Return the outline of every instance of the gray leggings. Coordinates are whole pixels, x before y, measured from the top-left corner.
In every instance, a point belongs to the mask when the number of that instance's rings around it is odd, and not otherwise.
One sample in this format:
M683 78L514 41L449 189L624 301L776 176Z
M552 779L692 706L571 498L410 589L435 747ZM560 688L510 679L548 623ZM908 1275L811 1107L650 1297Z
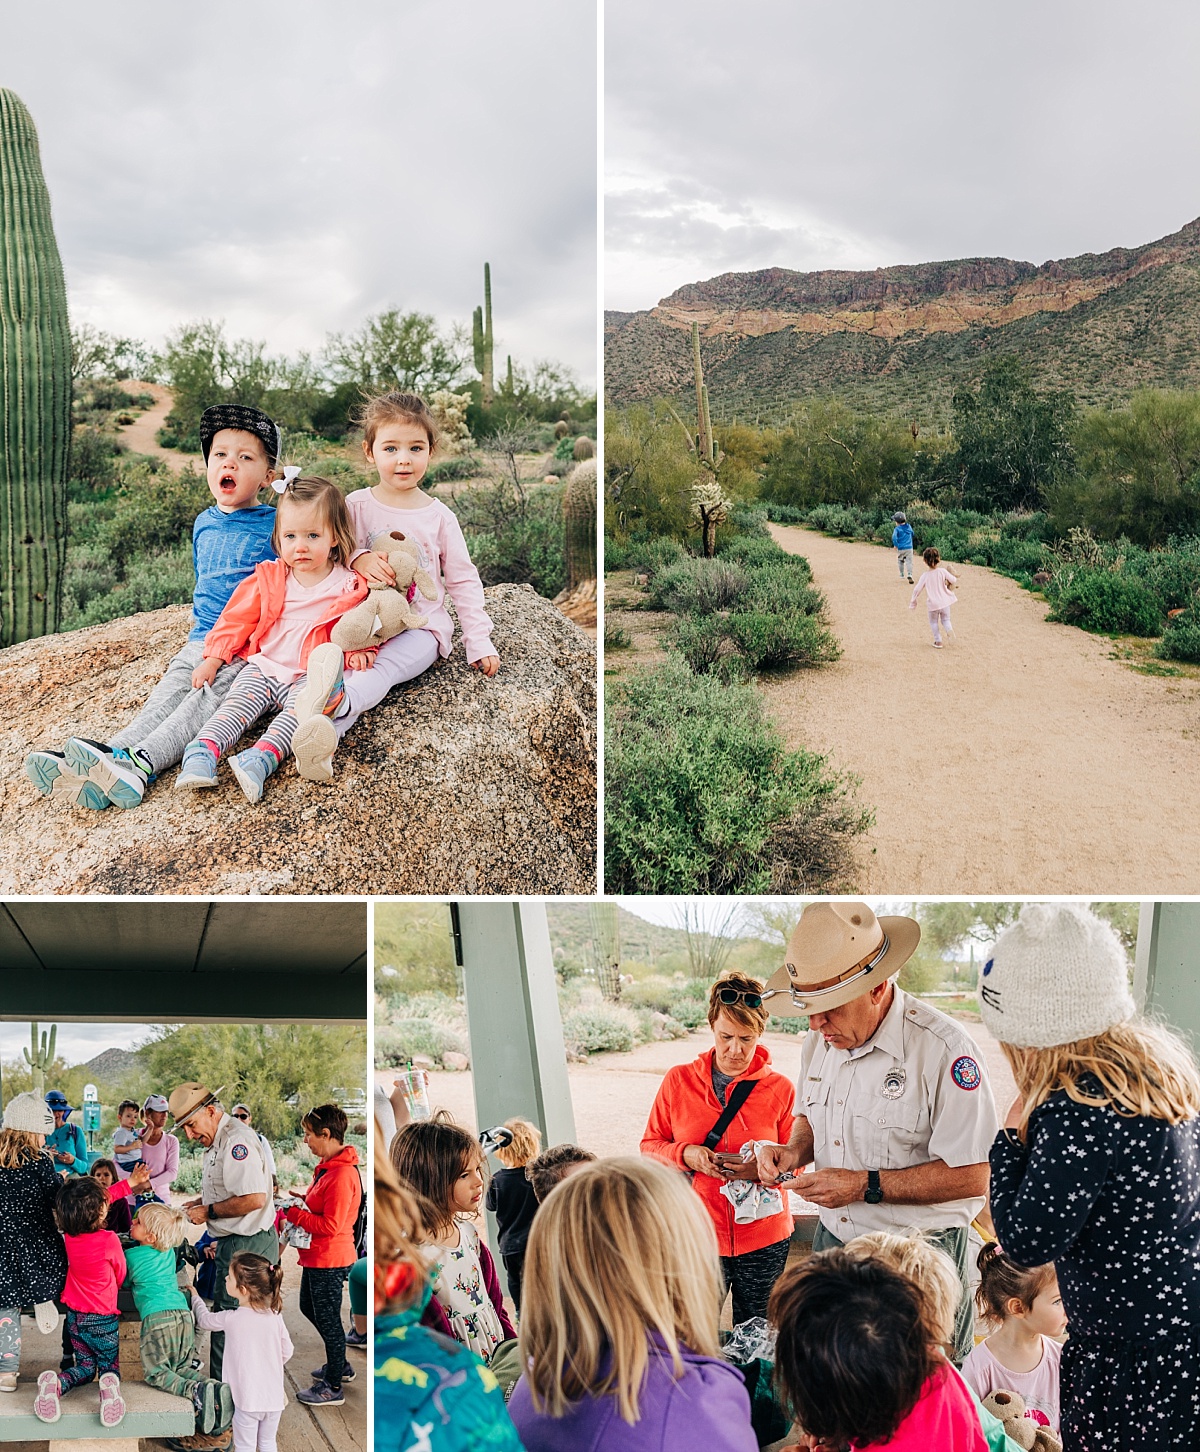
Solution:
M155 686L142 709L130 724L106 740L113 748L136 749L149 759L157 774L181 762L185 746L198 736L202 727L221 705L245 664L242 659L222 665L214 681L200 690L193 689L191 682L192 673L203 661L204 640L187 642L169 663L163 676Z
M897 553L898 557L899 572L901 576L908 577L912 576L913 551L911 547L907 549L898 549Z
M18 1373L20 1368L21 1346L20 1307L0 1308L0 1374Z
M286 686L269 676L251 661L245 667L221 706L203 726L200 737L218 747L218 754L223 757L250 727L273 707L281 708L267 729L254 744L267 743L275 748L281 760L287 757L298 723L293 706L293 700L305 683L305 676Z

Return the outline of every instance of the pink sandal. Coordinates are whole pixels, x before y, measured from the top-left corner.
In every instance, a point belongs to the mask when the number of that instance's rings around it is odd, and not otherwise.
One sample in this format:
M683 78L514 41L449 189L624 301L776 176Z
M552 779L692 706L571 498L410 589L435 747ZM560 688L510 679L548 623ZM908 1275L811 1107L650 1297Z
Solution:
M126 1406L121 1394L119 1377L112 1372L102 1374L99 1379L100 1405L100 1421L104 1427L114 1427L120 1424L125 1414Z
M59 1375L53 1371L46 1371L39 1374L37 1382L37 1393L34 1403L34 1411L39 1420L49 1423L57 1422L61 1416Z

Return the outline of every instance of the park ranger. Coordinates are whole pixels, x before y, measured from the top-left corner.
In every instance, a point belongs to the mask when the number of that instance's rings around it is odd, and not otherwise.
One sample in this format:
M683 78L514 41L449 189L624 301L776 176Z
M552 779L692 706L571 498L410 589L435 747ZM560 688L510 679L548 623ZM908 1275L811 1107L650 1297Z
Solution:
M191 1223L202 1225L216 1238L216 1292L212 1304L214 1310L237 1308L238 1302L227 1292L226 1281L232 1256L242 1252L255 1252L277 1265L279 1258L271 1178L257 1132L225 1112L216 1099L221 1090L211 1092L202 1084L190 1081L175 1088L168 1099L175 1129L182 1127L188 1139L205 1145L201 1196L182 1205ZM220 1380L225 1336L215 1332L210 1335L210 1376Z
M763 998L775 1016L809 1016L810 1030L802 1046L793 1131L788 1144L762 1147L758 1157L759 1174L766 1184L812 1163L813 1171L797 1175L791 1187L821 1209L814 1252L874 1231L922 1231L954 1259L964 1288L956 1322L955 1353L958 1360L972 1348L973 1315L968 1287L968 1228L985 1203L989 1175L988 1156L999 1122L977 1045L959 1024L899 989L893 980L919 943L920 925L909 917L877 917L866 903L840 901L807 905L788 945L785 964L769 981Z

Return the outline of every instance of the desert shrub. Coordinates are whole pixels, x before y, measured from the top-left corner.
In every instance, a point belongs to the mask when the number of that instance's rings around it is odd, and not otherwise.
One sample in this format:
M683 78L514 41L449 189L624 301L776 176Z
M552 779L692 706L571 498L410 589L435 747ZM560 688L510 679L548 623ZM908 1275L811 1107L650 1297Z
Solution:
M458 481L477 477L483 472L483 467L479 459L469 454L449 457L431 464L426 473L424 482L431 487L439 483Z
M101 586L116 572L111 563L107 568L94 547L80 557L69 560L67 573L71 599L65 607L61 629L70 630L190 601L194 587L194 578L191 543L140 555L127 566L124 577L105 590Z
M130 562L137 556L147 552L172 549L184 541L190 542L195 517L212 502L204 477L195 471L185 469L178 474L166 469L156 471L147 464L137 462L124 467L115 509L101 536L122 579Z
M789 557L784 557L752 569L742 604L745 609L778 614L819 614L825 605L824 595L811 584L811 571L806 560L795 556L795 564Z
M635 1046L634 1022L629 1011L610 1005L594 1005L575 1010L564 1017L562 1027L565 1045L578 1053L607 1052L627 1052Z
M731 613L726 623L728 634L743 657L754 670L775 669L787 666L826 664L840 658L841 649L834 635L810 615L779 615L756 611Z
M498 480L492 485L460 494L451 503L462 525L472 559L485 586L507 582L528 583L541 595L552 599L566 584L565 536L562 509L563 485L542 485L519 494L507 480Z
M377 1064L389 1066L402 1066L411 1058L421 1055L440 1063L446 1052L468 1053L464 1040L446 1025L424 1018L415 1017L391 1021L388 1025L377 1027L375 1034L375 1059Z
M556 460L572 462L574 453L575 437L560 437L554 447L554 456Z
M708 984L701 984L697 986L702 990L699 994L689 989L678 989L671 995L667 1011L672 1018L689 1030L695 1030L707 1026L707 1004Z
M726 618L718 615L684 616L676 620L672 628L663 638L663 645L681 655L694 672L705 673L712 671L721 655L722 647L728 633Z
M750 536L739 534L727 542L720 544L717 557L738 562L748 568L766 564L773 564L785 558L794 558L798 565L808 566L801 556L790 557L768 536Z
M627 569L637 573L644 573L652 577L689 556L681 541L670 536L648 537L639 536L622 543L608 536L605 541L605 570Z
M72 434L68 469L70 494L74 498L86 498L93 491L110 487L115 484L117 477L116 461L119 451L115 437L95 427L83 426L75 429Z
M614 624L606 617L604 629L604 649L627 649L632 645L632 639L630 633L625 629Z
M767 1031L793 1035L798 1035L808 1031L808 1016L782 1017L773 1015L768 1018Z
M747 573L737 564L721 558L686 558L658 573L650 582L650 599L653 604L679 614L705 615L732 605L745 590L748 583Z
M613 691L606 742L606 883L612 892L695 893L770 891L774 878L771 843L775 832L789 823L821 814L829 804L845 802L853 784L829 771L824 758L814 753L788 751L754 687L724 685L673 660L618 684ZM842 845L867 826L867 819L850 813L834 834Z
M1079 568L1064 573L1065 578L1052 580L1049 590L1054 603L1050 618L1098 632L1150 636L1159 634L1163 626L1163 612L1155 598L1141 581L1106 569Z
M1158 643L1154 652L1159 658L1200 663L1200 617L1195 609L1188 609L1182 614L1168 621L1162 638Z
M768 519L773 522L785 524L804 524L812 522L812 511L804 507L779 503L774 501L768 501L766 505L766 514Z
M671 999L675 986L665 978L654 976L624 987L622 991L622 1002L631 1009L670 1014L671 1008Z

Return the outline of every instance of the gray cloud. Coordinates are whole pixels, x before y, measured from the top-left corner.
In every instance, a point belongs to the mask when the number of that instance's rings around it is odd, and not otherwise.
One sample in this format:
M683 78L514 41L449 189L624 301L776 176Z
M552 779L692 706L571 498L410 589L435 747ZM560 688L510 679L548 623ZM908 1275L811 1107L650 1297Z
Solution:
M212 1L195 10L114 0L106 6L31 6L6 0L0 7L4 41L0 80L24 99L38 127L74 316L111 331L159 340L170 327L197 317L224 317L233 335L266 338L277 352L319 348L327 332L355 327L367 313L389 306L433 312L441 321L467 323L482 295L482 264L491 261L498 351L528 362L547 356L568 363L589 384L595 380L595 17L588 6L547 7L535 0L492 6L481 0L356 0L336 6L305 0Z
M1200 214L1190 163L1200 129L1200 93L1193 82L1200 50L1200 14L1164 0L1142 5L1135 20L1114 0L1061 0L1053 6L1018 0L998 9L943 0L849 0L827 7L786 0L661 0L653 7L608 0L605 9L606 290L610 307L647 307L676 286L726 270L876 266L983 254L1041 260L1152 240Z

